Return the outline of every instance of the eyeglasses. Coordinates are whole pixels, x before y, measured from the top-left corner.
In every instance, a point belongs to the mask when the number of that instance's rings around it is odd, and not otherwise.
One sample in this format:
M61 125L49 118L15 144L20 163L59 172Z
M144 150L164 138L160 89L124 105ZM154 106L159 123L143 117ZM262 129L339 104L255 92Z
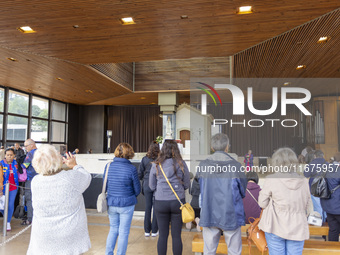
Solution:
M31 145L33 144L27 144L29 145L24 145L25 149L26 148Z

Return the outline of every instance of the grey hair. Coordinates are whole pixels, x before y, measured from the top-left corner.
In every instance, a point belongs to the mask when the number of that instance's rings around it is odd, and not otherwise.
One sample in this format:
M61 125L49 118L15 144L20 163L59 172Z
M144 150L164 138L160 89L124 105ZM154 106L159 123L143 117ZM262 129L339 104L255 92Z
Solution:
M324 153L320 150L316 150L314 154L314 157L317 158L323 158L324 157Z
M39 147L35 152L33 157L32 164L35 170L38 174L46 175L50 175L54 174L60 170L62 165L62 158L60 154L53 145L45 144Z
M299 163L297 157L295 153L292 149L285 147L284 147L275 151L275 152L272 156L272 165L275 166L285 166L298 165Z
M211 139L211 146L214 151L225 151L226 149L229 145L229 139L227 135L222 133L217 133L219 134L215 134Z

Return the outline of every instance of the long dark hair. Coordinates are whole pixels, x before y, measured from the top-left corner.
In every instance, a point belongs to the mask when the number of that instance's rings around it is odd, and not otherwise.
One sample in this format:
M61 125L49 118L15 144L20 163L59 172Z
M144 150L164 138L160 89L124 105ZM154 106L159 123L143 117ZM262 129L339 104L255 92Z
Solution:
M155 162L157 166L158 165L161 164L167 159L168 159L172 158L173 162L174 170L175 175L177 176L176 171L176 163L179 165L183 173L184 173L184 169L183 160L180 154L177 143L176 144L175 140L165 140L165 142L164 142L161 150L158 157ZM158 166L157 168L157 175L158 173Z
M148 158L155 159L158 157L160 151L159 146L159 144L155 141L153 141L149 146L148 151L146 155Z

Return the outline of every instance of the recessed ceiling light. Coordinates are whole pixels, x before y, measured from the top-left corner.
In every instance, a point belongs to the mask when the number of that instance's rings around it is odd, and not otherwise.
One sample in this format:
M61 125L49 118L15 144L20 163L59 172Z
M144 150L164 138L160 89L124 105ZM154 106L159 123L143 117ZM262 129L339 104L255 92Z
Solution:
M181 19L188 19L188 15L181 15L181 17L180 15Z
M56 80L60 80L58 81L64 80L62 78L58 77L56 77Z
M296 67L296 71L297 70L305 69L306 67L306 65L299 65Z
M19 61L17 59L10 57L7 58L7 59L14 62Z
M287 86L291 84L291 82L286 82L282 85Z
M79 25L73 25L73 28L79 28Z
M86 93L93 93L93 91L91 90L85 90Z
M145 97L141 97L142 98L139 98L143 100L147 98Z
M329 36L324 36L326 37L320 37L318 41L318 43L323 43L327 42L330 38Z
M238 14L248 14L253 13L253 10L252 6L242 6L238 8L237 13Z
M27 26L21 26L23 27L19 27L18 29L20 32L27 33L34 33L37 31L34 31L31 27Z
M124 17L126 18L121 18L120 20L123 25L126 25L135 24L135 22L133 18L131 17Z

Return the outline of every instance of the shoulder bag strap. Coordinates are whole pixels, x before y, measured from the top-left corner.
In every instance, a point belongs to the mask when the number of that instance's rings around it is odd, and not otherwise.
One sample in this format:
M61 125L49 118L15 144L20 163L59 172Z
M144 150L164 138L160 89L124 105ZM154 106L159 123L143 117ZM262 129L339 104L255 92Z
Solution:
M251 196L256 202L260 208L261 210L260 217L259 218L263 217L262 216L263 209L261 207L258 202L248 189L246 189Z
M252 194L248 189L246 189L250 195L256 202L259 206L260 206L258 202Z
M174 190L168 179L165 174L161 165L160 163L159 165L164 177L165 177L166 180L171 189L179 202L180 202L181 206L183 205L183 204L179 198L177 194Z
M102 191L102 193L105 193L107 182L108 173L108 169L111 163L112 162L107 163L106 168L105 172L106 171L105 175L104 180Z
M331 193L332 195L339 187L340 189L340 185L336 186L333 190L332 188Z

